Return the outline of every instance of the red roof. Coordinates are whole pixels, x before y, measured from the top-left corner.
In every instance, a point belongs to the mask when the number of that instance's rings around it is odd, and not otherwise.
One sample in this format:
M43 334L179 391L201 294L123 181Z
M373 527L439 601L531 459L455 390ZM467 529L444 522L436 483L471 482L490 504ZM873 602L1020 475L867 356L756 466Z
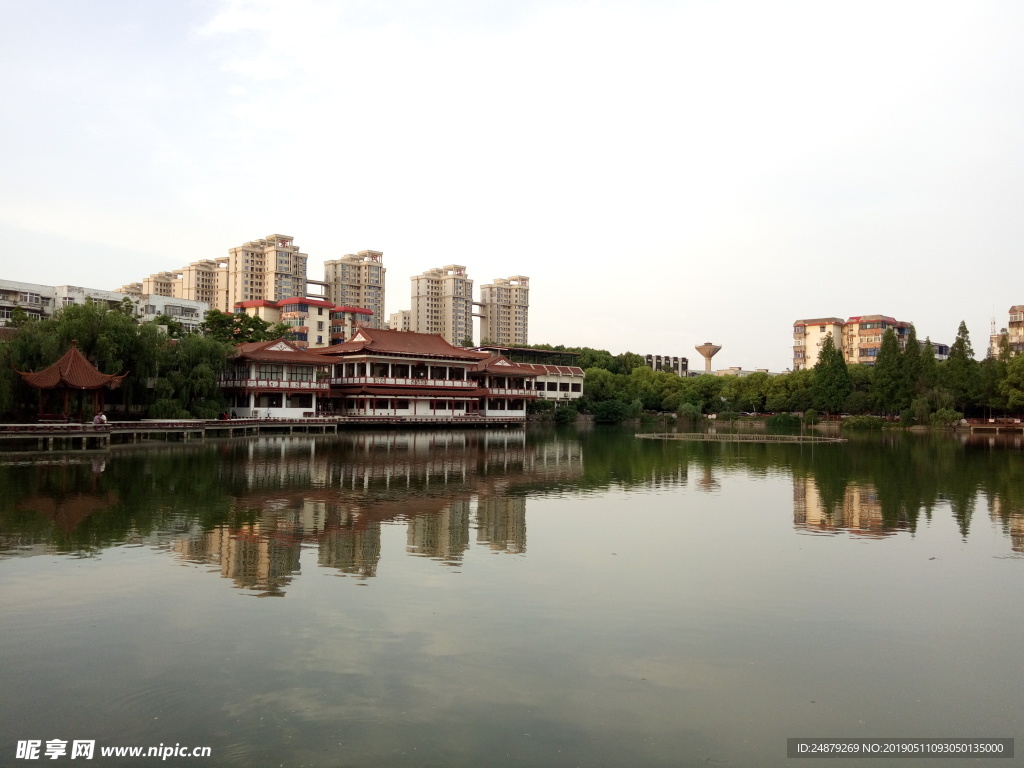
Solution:
M584 372L582 368L575 366L568 366L554 365L517 363L518 368L530 370L536 375L553 375L584 376Z
M31 373L19 372L25 382L34 388L43 389L65 388L87 390L93 390L103 388L116 389L127 374L115 375L101 374L78 350L76 341L72 341L72 346L58 361L42 371Z
M293 297L289 298L283 299L276 303L276 306L283 307L289 304L305 304L310 306L329 307L334 307L333 302L328 301L326 300L302 297Z
M481 373L485 372L495 374L532 377L538 375L536 371L532 370L532 366L511 363L504 356L487 354L487 358L481 361L474 369L473 373Z
M349 306L336 306L330 311L335 312L356 313L360 314L373 315L373 311L365 308Z
M283 339L278 339L266 342L252 342L235 345L236 359L282 363L296 363L323 366L330 363L319 356L296 346L291 342Z
M367 328L360 328L350 341L315 350L313 354L333 356L360 353L392 354L396 355L441 358L476 362L489 356L484 353L480 353L453 346L440 335Z

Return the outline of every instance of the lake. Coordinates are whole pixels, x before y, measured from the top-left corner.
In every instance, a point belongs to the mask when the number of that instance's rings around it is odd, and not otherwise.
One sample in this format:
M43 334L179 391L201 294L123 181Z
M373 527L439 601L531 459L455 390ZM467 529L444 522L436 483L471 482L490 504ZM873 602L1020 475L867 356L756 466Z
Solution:
M531 429L350 433L326 437L281 437L48 454L0 453L0 641L4 680L0 690L0 765L32 765L17 752L36 740L45 764L72 763L73 741L94 741L94 765L147 765L160 758L101 757L101 747L210 748L210 758L170 757L165 763L223 766L784 766L788 737L1016 737L1024 735L1024 448L1019 439L885 433L834 445L778 445L637 440L627 428ZM883 765L885 761L847 758L840 765ZM901 759L897 765L933 764L933 760ZM957 757L942 765L976 764Z

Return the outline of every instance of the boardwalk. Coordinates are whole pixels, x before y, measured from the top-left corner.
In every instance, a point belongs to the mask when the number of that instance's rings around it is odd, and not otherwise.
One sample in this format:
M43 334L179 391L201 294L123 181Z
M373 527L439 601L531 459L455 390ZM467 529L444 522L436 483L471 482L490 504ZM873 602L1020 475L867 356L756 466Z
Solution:
M114 444L128 444L153 441L185 441L267 434L335 434L345 428L401 426L408 427L458 428L520 425L524 423L521 418L511 418L468 416L449 419L375 416L347 416L343 417L312 417L293 419L169 420L150 420L108 423L99 425L66 423L44 424L0 424L0 452L15 447L44 450L89 449L102 449Z
M814 435L795 435L752 433L733 433L700 432L696 433L653 433L635 434L636 438L704 442L737 442L760 443L839 443L848 442L845 438Z

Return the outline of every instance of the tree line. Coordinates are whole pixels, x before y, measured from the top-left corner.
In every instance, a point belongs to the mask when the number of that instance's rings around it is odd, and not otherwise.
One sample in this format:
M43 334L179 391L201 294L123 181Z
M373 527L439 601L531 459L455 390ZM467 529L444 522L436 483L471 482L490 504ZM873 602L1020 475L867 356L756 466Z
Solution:
M902 347L893 329L885 330L875 365L847 364L831 335L825 338L815 367L779 375L758 373L742 376L716 376L708 374L684 378L670 371L655 371L645 365L643 357L629 352L615 357L606 351L579 347L539 345L534 348L578 353L577 364L585 370L584 397L574 403L575 409L593 413L598 421L619 421L648 412L671 412L695 418L707 414L808 412L899 417L902 423L950 424L966 416L980 417L1016 414L1024 410L1024 355L1013 356L1005 339L998 355L976 360L966 324L961 322L947 359L938 360L930 339L920 344L912 326Z
M128 418L214 418L228 407L218 383L235 343L265 341L288 335L290 328L283 324L273 325L257 317L209 310L197 333L189 333L173 318L161 316L142 323L136 322L134 306L127 300L117 307L91 301L62 308L49 318L35 321L15 306L9 326L17 329L12 338L0 344L0 421L28 421L36 416L39 393L24 383L17 372L36 372L56 362L75 341L80 352L103 374L129 374L118 389L108 394L107 403Z

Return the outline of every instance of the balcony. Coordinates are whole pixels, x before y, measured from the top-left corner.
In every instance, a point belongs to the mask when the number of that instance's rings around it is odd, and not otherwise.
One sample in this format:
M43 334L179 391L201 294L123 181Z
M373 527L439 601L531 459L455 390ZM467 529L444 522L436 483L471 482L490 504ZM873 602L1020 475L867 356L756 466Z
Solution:
M330 385L327 379L312 381L296 381L269 379L237 378L228 378L219 380L219 387L225 388L268 389L295 391L304 391L325 392L329 391Z
M330 379L330 384L339 386L368 385L432 387L463 388L470 389L478 386L475 382L467 380L415 378L375 377L371 376L356 376L354 377L339 377Z

